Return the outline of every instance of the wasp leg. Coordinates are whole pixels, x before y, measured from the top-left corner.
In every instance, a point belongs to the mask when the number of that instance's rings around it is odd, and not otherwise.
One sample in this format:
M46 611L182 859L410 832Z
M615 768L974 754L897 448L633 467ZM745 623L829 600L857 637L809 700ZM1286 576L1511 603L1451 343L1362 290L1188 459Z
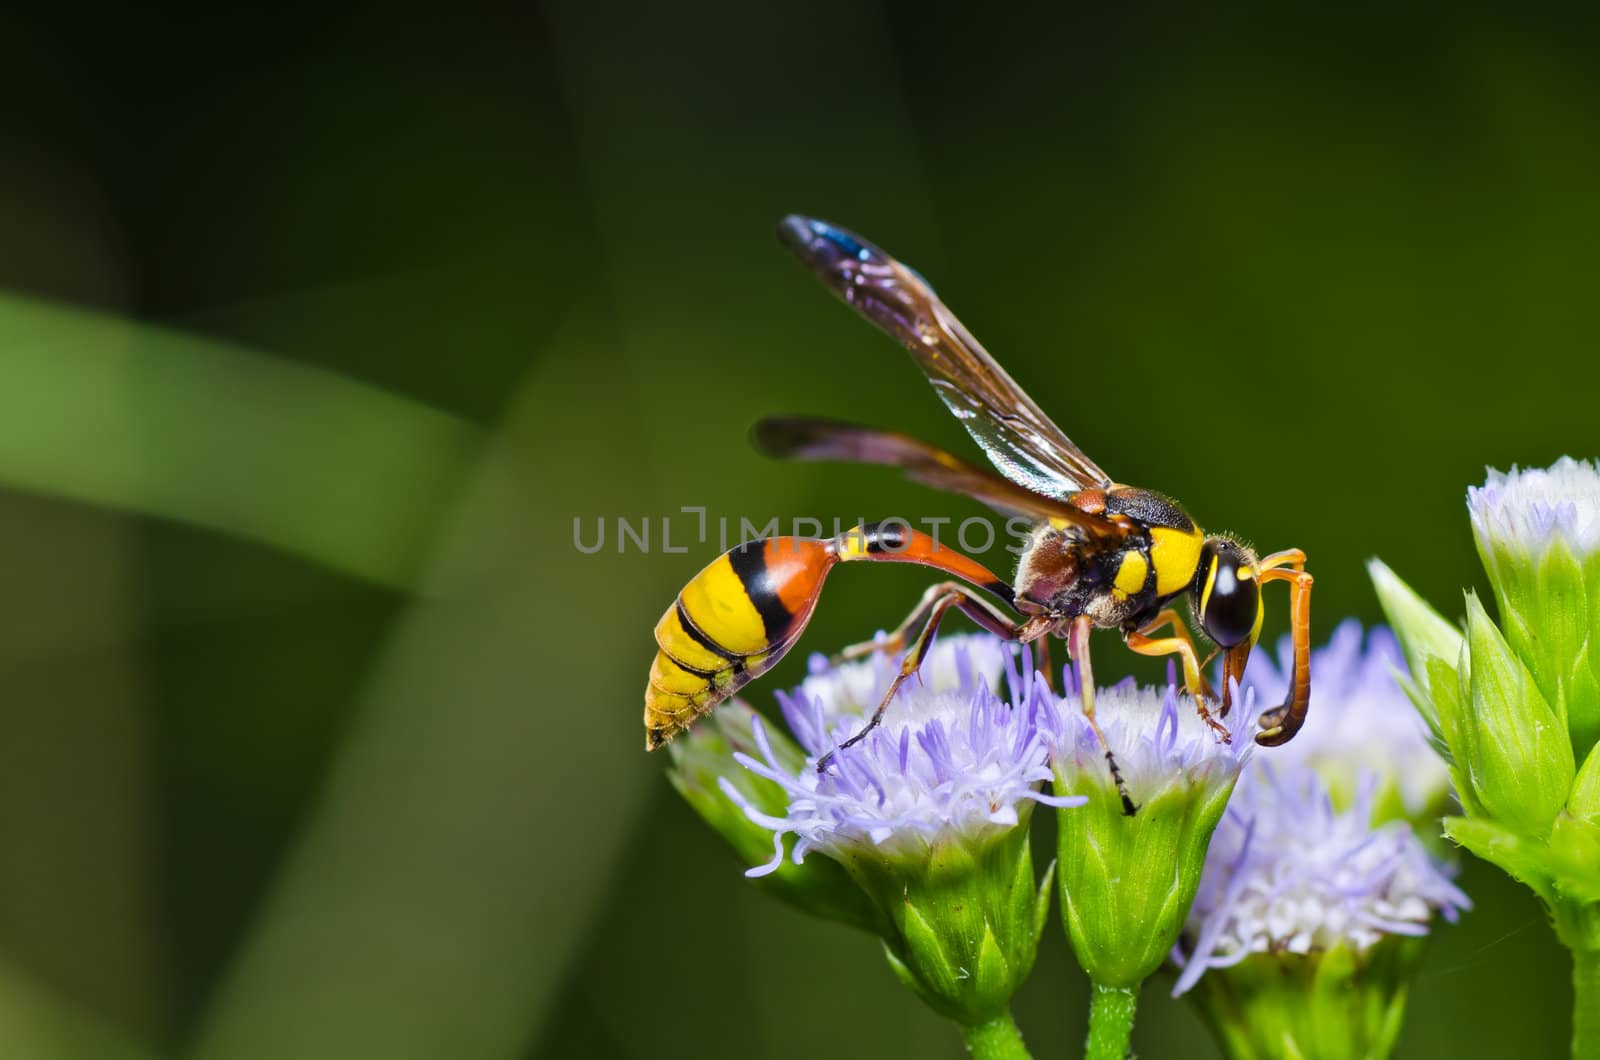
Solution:
M847 646L828 660L833 665L858 660L876 653L897 654L903 651L913 630L917 629L943 595L960 587L955 583L946 582L930 586L916 607L899 626L885 636ZM1050 691L1055 691L1055 685L1049 648L1050 638L1036 635L1022 639L1022 643L1030 643L1033 651L1032 665ZM1001 630L982 622L985 629L1011 639L1011 622L1005 619L1006 629ZM992 614L999 615L1000 611L992 609Z
M1213 717L1207 703L1210 690L1200 670L1198 655L1187 629L1169 608L1143 629L1126 632L1124 639L1129 648L1137 653L1148 656L1179 655L1182 663L1186 690L1194 698L1200 718L1217 734L1218 743L1231 743L1231 736L1226 727ZM1171 620L1179 635L1166 638L1153 638L1148 635Z
M1105 753L1105 758L1120 798L1125 816L1135 816L1138 808L1132 799L1113 752L1095 718L1095 683L1089 649L1089 637L1092 630L1092 620L1086 615L1079 615L1073 621L1068 634L1068 650L1076 666L1082 711Z
M1033 653L1033 664L1036 671L1044 682L1047 691L1055 692L1055 686L1050 648L1050 637L1044 636L1038 636L1030 643Z
M1137 632L1151 638L1157 631L1170 624L1175 636L1187 642L1198 661L1196 666L1199 692L1211 700L1218 700L1217 696L1205 674L1205 667L1212 656L1202 660L1198 660L1199 650L1188 627L1176 609L1166 608L1161 611L1153 621L1140 628ZM1225 705L1219 713L1225 717L1227 710Z
M942 582L929 587L911 613L890 633L882 637L849 645L828 659L832 665L857 660L879 652L892 655L903 651L912 633L924 624L928 616L943 596L962 587L956 582ZM1004 624L1008 630L1013 623L1006 617Z
M1262 731L1255 736L1258 745L1275 746L1288 742L1303 726L1309 705L1310 683L1310 598L1314 580L1312 575L1304 570L1305 556L1301 550L1294 549L1272 555L1262 561L1261 582L1286 581L1291 582L1291 622L1294 662L1290 691L1284 703L1262 714L1259 721Z
M957 582L944 582L930 588L897 633L913 625L918 617L925 614L926 619L885 693L867 724L838 747L822 756L817 763L817 772L824 772L837 753L860 742L878 726L901 685L918 671L934 641L939 626L950 607L957 607L983 628L1007 640L1021 641L1038 636L1049 627L1037 621L1016 623L997 606L979 596L969 587Z

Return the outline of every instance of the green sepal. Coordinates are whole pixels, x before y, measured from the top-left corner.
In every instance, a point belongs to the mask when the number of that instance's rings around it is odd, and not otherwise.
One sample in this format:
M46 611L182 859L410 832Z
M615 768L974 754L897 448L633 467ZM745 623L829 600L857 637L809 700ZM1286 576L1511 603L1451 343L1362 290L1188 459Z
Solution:
M1095 982L1109 988L1135 988L1164 962L1178 938L1195 895L1209 842L1234 786L1234 778L1191 780L1177 775L1155 792L1147 795L1134 816L1125 816L1116 787L1096 774L1088 783L1076 767L1057 765L1056 793L1087 795L1087 804L1058 812L1058 856L1064 927L1080 964Z
M895 975L934 1011L968 1027L996 1018L1007 1010L1013 994L1031 972L1047 912L1049 871L1042 886L1033 876L1026 803L1018 808L1022 820L1015 827L977 837L940 837L930 845L925 858L884 855L869 847L841 854L847 872L880 911L884 953Z
M728 843L744 866L755 866L771 860L774 849L773 832L754 822L723 790L718 780L724 779L761 812L781 817L786 811L787 797L777 784L751 773L732 759L735 751L758 756L751 728L757 713L739 699L727 702L666 746L670 760L668 779L693 810ZM840 865L822 855L813 855L797 866L791 858L794 837L783 838L784 857L775 872L753 879L756 887L809 914L877 933L884 922L881 914ZM805 755L777 727L768 725L765 734L782 768L799 770Z
M1430 683L1428 659L1438 659L1451 668L1460 654L1463 638L1460 628L1446 619L1380 560L1374 558L1368 561L1368 571L1386 618L1399 640L1411 676L1427 693ZM1433 715L1431 700L1413 696L1413 700L1436 736L1440 729L1437 717Z
M1390 935L1362 951L1343 944L1310 955L1257 953L1230 967L1209 969L1188 996L1210 1029L1226 1057L1239 1060L1381 1060L1392 1052L1401 1027L1409 986L1425 946L1424 938Z
M1466 595L1471 668L1469 679L1473 744L1468 769L1477 800L1490 815L1516 830L1532 835L1546 835L1556 814L1565 805L1575 772L1572 748L1566 729L1544 698L1530 672L1488 616L1474 592Z
M1549 867L1555 889L1563 899L1583 903L1600 902L1600 826L1563 811L1555 820L1548 843Z
M1568 802L1568 809L1572 814L1592 823L1600 824L1600 745L1590 750L1574 780Z
M1549 871L1549 863L1542 842L1526 838L1492 820L1454 816L1445 818L1442 823L1445 834L1453 841L1481 859L1497 866L1515 879L1532 889L1548 902L1555 898Z

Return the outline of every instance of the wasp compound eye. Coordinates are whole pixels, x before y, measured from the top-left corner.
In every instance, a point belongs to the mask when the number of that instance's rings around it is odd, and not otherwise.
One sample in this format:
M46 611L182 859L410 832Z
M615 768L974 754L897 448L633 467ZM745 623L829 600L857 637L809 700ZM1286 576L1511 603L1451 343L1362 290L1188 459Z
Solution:
M1247 559L1235 549L1226 547L1214 548L1208 545L1200 571L1204 580L1201 585L1200 616L1207 635L1224 648L1230 648L1250 638L1256 628L1259 606L1259 591L1253 568Z

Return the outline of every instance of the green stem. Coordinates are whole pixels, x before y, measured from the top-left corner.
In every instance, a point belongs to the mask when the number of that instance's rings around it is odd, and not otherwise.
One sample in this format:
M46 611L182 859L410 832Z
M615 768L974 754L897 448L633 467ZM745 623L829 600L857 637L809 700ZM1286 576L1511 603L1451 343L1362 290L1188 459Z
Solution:
M963 1027L962 1032L967 1049L975 1060L1031 1060L1020 1031L1009 1011L1005 1010L995 1016L978 1024Z
M1574 966L1573 977L1574 996L1572 1054L1573 1060L1600 1060L1600 950L1573 949Z
M1137 1005L1138 987L1109 987L1093 982L1085 1060L1124 1060L1130 1053L1131 1036Z

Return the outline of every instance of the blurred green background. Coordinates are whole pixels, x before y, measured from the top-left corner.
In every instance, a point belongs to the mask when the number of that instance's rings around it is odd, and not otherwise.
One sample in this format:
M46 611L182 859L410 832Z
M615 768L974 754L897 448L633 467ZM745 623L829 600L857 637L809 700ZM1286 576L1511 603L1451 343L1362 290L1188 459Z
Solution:
M755 416L803 410L885 424L972 452L904 354L834 302L774 244L773 222L794 209L845 222L919 268L1032 394L1117 478L1174 493L1205 524L1313 557L1318 627L1378 614L1361 563L1378 553L1448 611L1477 570L1461 499L1485 466L1595 454L1600 77L1593 12L1368 9L1340 14L1145 9L945 14L903 3L620 7L571 0L505 13L107 11L93 20L37 6L0 13L0 543L0 1031L7 1055L35 1057L957 1057L957 1036L894 982L872 941L764 901L644 755L638 717L654 622L677 588L715 552L678 516L672 554L574 550L573 520L661 518L691 504L731 518L968 515L981 509L870 469L765 464L744 442ZM1560 1055L1567 1037L1567 963L1530 896L1474 863L1463 877L1479 908L1434 937L1400 1055ZM801 650L754 700L801 673L801 657L896 622L927 580L912 569L838 574ZM1083 1035L1086 986L1054 926L1016 1011L1039 1056L1073 1055ZM1152 983L1134 1043L1147 1056L1213 1056L1196 1018ZM1109 642L1097 665L1135 669Z

